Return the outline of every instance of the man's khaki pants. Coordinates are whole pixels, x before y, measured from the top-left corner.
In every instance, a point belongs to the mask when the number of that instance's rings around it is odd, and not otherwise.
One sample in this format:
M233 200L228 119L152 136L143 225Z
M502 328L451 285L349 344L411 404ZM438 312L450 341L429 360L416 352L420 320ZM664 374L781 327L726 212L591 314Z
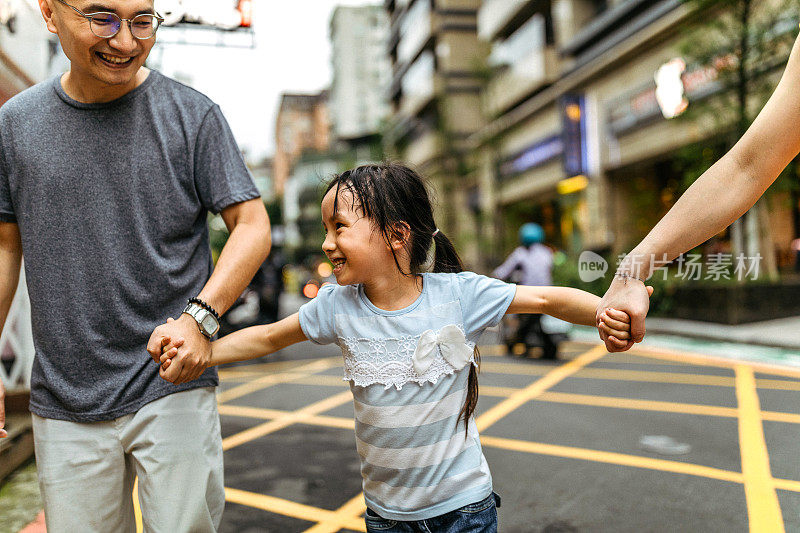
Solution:
M48 533L103 532L132 532L136 531L132 492L135 479L138 475L138 494L145 532L212 532L218 529L224 506L223 464L219 417L213 388L201 388L169 395L145 405L138 412L109 421L89 423L78 423L33 416L36 459Z

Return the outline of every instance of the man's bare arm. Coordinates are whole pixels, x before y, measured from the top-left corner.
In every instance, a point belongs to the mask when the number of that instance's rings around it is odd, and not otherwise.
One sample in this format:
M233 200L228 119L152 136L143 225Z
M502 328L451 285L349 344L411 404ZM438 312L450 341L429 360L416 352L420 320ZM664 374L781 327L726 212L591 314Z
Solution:
M254 199L230 206L222 211L221 215L229 230L230 234L210 278L198 296L221 314L231 306L246 287L267 256L271 247L269 219L261 199ZM146 348L155 361L159 361L162 348L166 343L182 340L182 345L168 369L160 371L163 378L175 384L185 383L199 377L208 365L211 354L211 344L200 332L194 319L183 313L178 319L158 328L151 337Z
M0 223L0 331L4 325L19 281L19 276L22 257L22 248L18 225L14 223ZM0 379L0 438L8 436L5 430L5 392L4 385Z

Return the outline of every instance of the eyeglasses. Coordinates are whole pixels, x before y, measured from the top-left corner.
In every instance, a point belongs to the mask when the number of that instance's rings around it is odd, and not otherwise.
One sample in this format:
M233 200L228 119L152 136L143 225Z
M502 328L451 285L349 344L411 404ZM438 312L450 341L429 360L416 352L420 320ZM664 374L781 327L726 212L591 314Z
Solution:
M122 26L122 22L127 22L130 31L133 37L142 40L153 38L159 26L165 19L157 14L140 14L130 19L125 19L120 17L114 13L106 12L100 12L88 14L85 13L63 0L57 0L72 9L81 16L88 20L93 34L101 38L110 38L115 36L120 30Z

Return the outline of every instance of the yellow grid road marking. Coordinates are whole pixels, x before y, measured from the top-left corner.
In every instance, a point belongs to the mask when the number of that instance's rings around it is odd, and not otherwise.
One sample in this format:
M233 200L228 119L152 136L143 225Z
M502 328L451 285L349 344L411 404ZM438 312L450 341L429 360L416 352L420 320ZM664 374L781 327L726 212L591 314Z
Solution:
M479 392L480 396L501 397L508 397L522 389L515 387L509 387L487 386L479 386Z
M570 393L544 392L532 401L582 405L598 407L673 413L716 417L735 418L739 416L738 409L734 408L696 404L644 400L605 396L586 395ZM290 411L224 404L217 407L221 415L236 416L271 420L288 415ZM317 415L308 415L298 419L297 423L345 429L354 429L354 422L352 418ZM766 411L762 411L762 420L794 424L800 424L800 414ZM493 387L490 392L488 387L481 387L481 395L485 396L508 397L523 389Z
M744 365L735 366L736 376L736 391L739 404L739 431L742 468L748 513L751 532L784 532L784 527L780 505L775 490L769 462L769 457L763 433L763 426L760 415L760 409L753 369Z
M685 414L714 416L719 417L738 417L738 410L733 408L674 402L644 400L615 397L553 392L545 392L534 400L539 401L592 406L636 410L666 412Z
M300 384L340 387L349 387L349 383L336 376L318 375L303 375L291 380L293 383ZM585 379L594 379L613 380L618 379L609 373L618 372L640 372L638 371L619 371L595 368L590 369L583 369L570 377ZM760 388L767 390L786 390L791 391L800 390L800 382L790 382L779 380L760 379L756 381ZM501 387L484 385L480 387L481 394L489 396L507 396L521 389L513 387ZM668 383L676 382L684 384L700 384L693 378L683 380L679 379L684 376L691 376L708 377L697 374L687 374L654 372L655 377L666 374ZM665 382L661 380L645 379L649 376L633 375L624 375L619 377L620 381ZM725 381L718 381L712 386L735 387L735 379L731 377L717 376ZM518 374L541 375L545 371L523 371ZM603 375L585 375L596 370L603 370ZM501 372L505 374L514 374L514 372ZM484 363L489 366L492 363Z
M682 364L677 361L670 361L653 358L647 361L641 360L648 358L642 355L631 355L629 351L619 353L609 353L607 356L612 362L636 364L668 365L677 366ZM587 346L593 346L597 343L574 341L568 341L562 344L564 352L585 351ZM508 355L506 346L501 344L499 345L479 345L482 357L487 349L489 354L493 356ZM695 366L691 363L681 363L685 366ZM519 357L520 361L525 360Z
M715 367L732 369L738 366L746 366L752 368L755 372L780 376L800 379L800 369L797 370L776 365L754 362L726 359L721 357L684 351L677 352L668 349L637 345L634 349L624 353L659 359L694 364L700 366Z
M482 393L488 396L499 396L508 398L477 419L481 432L531 399L564 403L730 417L738 416L736 409L722 407L562 393L546 392L548 388L569 377L626 381L674 383L736 387L739 380L722 376L660 372L631 371L583 367L607 355L603 346L598 346L559 367L537 367L505 363L484 363L484 370L501 374L546 375L527 387L520 389L509 387L482 387ZM692 464L609 452L484 436L481 442L490 447L679 473L745 484L745 474ZM223 444L225 450L295 423L302 423L347 429L355 427L351 418L324 416L318 414L349 401L351 397L348 390L294 412L225 405L220 405L220 414L268 419L272 420L228 438ZM329 511L235 489L226 489L234 492L236 499L246 495L252 506L317 522L309 531L320 533L324 531L337 531L342 527L364 532L364 524L360 516L364 513L363 494L355 497L337 511ZM737 362L727 364L702 356L678 359L675 354L657 351L646 355L629 352L633 356L651 357L684 363L706 366L720 366L726 368L747 368L752 376L753 371L800 378L800 373L762 365ZM335 376L315 376L309 374L337 366L340 358L321 360L330 362L324 367L293 367L306 372L285 372L279 375L280 381L329 386L345 386L349 385ZM761 388L784 390L800 390L800 383L777 380L752 380ZM800 481L776 479L769 476L768 490L779 489L800 492ZM764 412L763 419L791 423L800 423L800 414ZM266 501L289 504L282 509L296 513L314 511L313 518L308 518L264 506ZM235 388L241 390L262 380L256 390L276 383L259 379ZM240 372L230 377L246 377Z
M293 412L290 411L227 405L218 406L220 415L238 416L271 420L285 417ZM296 422L311 425L354 430L355 426L354 419L350 418L306 414L297 416Z
M334 362L329 360L320 360L308 364L297 367L295 372L288 372L272 374L263 377L227 390L220 392L217 396L218 403L223 403L274 385L281 383L285 383L312 373L324 371L336 365Z
M689 352L676 352L665 349L638 345L626 353L608 354L609 362L618 362L624 364L677 364L685 366L696 366L713 367L733 370L736 365L744 365L752 368L756 372L764 374L800 379L800 369L787 368L781 366L755 362L732 360L714 356ZM651 359L651 361L636 361L636 357ZM500 364L513 365L510 363L496 363ZM589 346L594 343L584 343ZM496 364L490 362L489 365Z
M339 376L325 375L308 375L295 381L295 383L302 384L327 386L346 387L349 389L350 384Z
M758 388L768 390L798 391L800 391L800 382L780 380L760 379L755 379Z
M264 510L278 514L312 522L336 522L340 527L360 531L366 531L363 520L340 516L335 512L271 496L225 487L225 493L226 501Z
M226 438L222 442L223 450L227 450L259 438L273 432L294 424L301 420L308 415L316 415L339 406L350 401L352 397L351 392L347 390L333 396L312 404L293 412L289 412L280 418L258 425Z
M608 452L568 446L547 444L521 440L495 437L481 435L481 442L483 446L528 453L586 460L592 462L601 462L623 466L630 466L674 473L687 473L699 477L707 477L743 484L744 480L742 474L691 463L653 459L647 457L613 452ZM298 423L344 429L354 429L354 423L351 418L323 416L311 416ZM775 488L800 493L800 481L780 479L774 479ZM257 410L264 413L250 413L250 407L247 411L240 413L230 413L234 416L268 417L273 410ZM686 472L682 465L696 466L693 472ZM292 413L288 411L275 411L276 415L280 416ZM648 462L645 467L643 461ZM714 475L707 475L710 471Z
M791 413L774 412L766 411L761 411L762 420L796 424L800 424L800 415Z
M554 368L547 374L527 387L515 393L508 398L488 410L475 420L478 427L481 432L554 385L572 375L585 366L605 356L607 352L604 346L598 346L562 365Z
M595 368L582 368L572 377L581 378L626 381L690 384L733 387L735 383L733 377L719 376L712 376L700 374L680 373L636 370L626 370ZM539 373L540 367L522 367L523 369L515 372L512 367L516 366L500 363L487 363L487 371L505 374L526 374L535 375ZM500 367L494 365L508 365Z
M800 492L800 481L780 479L774 479L774 485L776 489L786 490L787 491Z
M611 353L603 362L604 363L630 364L635 366L650 365L657 367L660 366L686 367L697 366L709 366L707 365L698 365L693 363L670 359L663 359L641 355L632 354L630 352Z
M583 368L570 377L574 378L640 382L699 385L735 388L735 377L685 373L595 368ZM539 375L546 372L552 368L489 362L482 365L482 370L491 373L522 375ZM760 389L775 390L800 391L800 382L793 381L766 379L757 379L757 384Z
M343 361L340 355L335 357L328 357L309 359L273 361L262 363L239 365L224 366L219 371L220 378L231 372L245 372L260 375L266 372L274 373L286 370L295 370L309 363L322 361L331 362Z
M489 362L482 362L480 368L482 373L488 372L489 373L527 375L538 376L546 374L559 366L545 366L522 363L513 363L493 362Z
M366 527L362 517L366 510L366 506L363 493L361 493L353 498L344 505L334 512L334 519L321 521L314 527L307 529L305 533L334 533L340 530L343 523L351 523L353 519L358 520L361 525L358 531L366 531Z
M263 376L263 373L255 372L232 370L226 370L224 371L219 371L218 375L221 380L226 382L237 381L253 380Z
M143 520L140 507L138 493L138 475L134 481L133 489L132 493L135 521L136 533L143 533Z
M548 444L496 437L486 436L481 436L481 445L521 452L575 459L655 470L696 476L737 483L743 483L743 477L740 473L689 463L657 459L647 457L575 447Z

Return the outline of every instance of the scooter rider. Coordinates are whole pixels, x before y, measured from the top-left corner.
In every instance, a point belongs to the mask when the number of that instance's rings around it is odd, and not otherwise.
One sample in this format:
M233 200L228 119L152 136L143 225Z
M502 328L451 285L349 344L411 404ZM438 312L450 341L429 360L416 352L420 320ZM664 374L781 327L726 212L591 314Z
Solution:
M552 285L553 252L550 248L543 244L545 235L542 227L538 224L532 222L521 225L519 232L521 246L517 247L502 264L494 270L493 276L502 279L506 279L518 270L518 283L523 285L542 286ZM528 347L527 338L534 332L542 341L544 359L555 359L557 355L557 345L552 336L543 330L541 324L541 315L530 314L520 317L519 326L515 336L506 340L510 350L516 343L523 343Z

